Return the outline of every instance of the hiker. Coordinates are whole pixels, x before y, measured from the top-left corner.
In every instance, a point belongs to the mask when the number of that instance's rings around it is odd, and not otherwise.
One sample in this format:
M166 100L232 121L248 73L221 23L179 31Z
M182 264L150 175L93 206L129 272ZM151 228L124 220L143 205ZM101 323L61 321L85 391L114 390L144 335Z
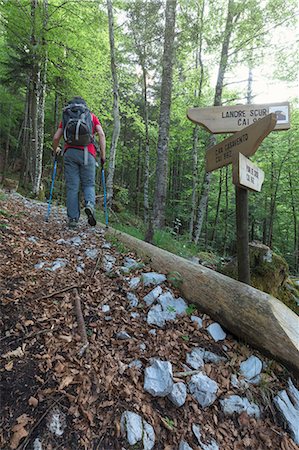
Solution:
M85 205L85 212L88 218L88 223L92 226L96 226L95 211L95 182L97 145L94 136L96 133L99 139L101 164L103 168L105 161L105 156L106 144L105 135L99 120L93 113L88 110L85 100L80 97L74 97L63 110L63 117L56 132L53 137L53 142L52 146L54 154L58 154L62 151L59 147L59 142L62 136L65 142L63 151L65 178L67 194L66 205L67 203L67 213L69 221L69 227L76 228L80 215L79 195L80 183L83 191Z

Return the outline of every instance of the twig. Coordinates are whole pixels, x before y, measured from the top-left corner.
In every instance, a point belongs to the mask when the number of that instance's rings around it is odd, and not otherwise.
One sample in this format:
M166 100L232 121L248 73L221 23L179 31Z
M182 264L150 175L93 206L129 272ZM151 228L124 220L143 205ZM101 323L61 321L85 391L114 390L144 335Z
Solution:
M174 377L185 377L197 374L201 372L201 370L190 370L192 371L178 372L173 374Z
M56 330L51 328L50 329L46 329L37 331L38 332L33 332L27 335L19 337L16 339L11 341L10 344L16 342L20 340L24 340L29 339L38 335L46 333L52 331Z
M86 328L84 320L81 306L81 302L78 290L79 289L75 288L75 310L77 319L78 327L81 338L83 342L83 346L81 348L78 355L82 357L89 345L88 339L87 336Z
M66 292L73 289L83 287L79 285L72 285L67 287L66 287L58 291L53 292L44 296L39 298L38 300L41 300L50 298L61 293Z
M97 258L95 266L90 278L91 279L93 278L98 268L99 263L102 256L102 252L100 251L99 250L99 254Z

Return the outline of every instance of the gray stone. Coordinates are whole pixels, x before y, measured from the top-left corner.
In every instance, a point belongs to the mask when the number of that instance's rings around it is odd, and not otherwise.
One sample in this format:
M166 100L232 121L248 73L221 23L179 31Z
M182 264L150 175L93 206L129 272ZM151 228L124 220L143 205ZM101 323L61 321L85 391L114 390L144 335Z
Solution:
M152 362L151 366L146 368L144 374L144 389L148 392L155 397L157 396L164 397L168 395L172 390L173 386L172 371L172 367L171 363L167 361L162 361L157 359Z
M137 307L139 302L137 296L134 294L130 292L127 293L127 298L130 303L130 305L132 308Z
M104 319L106 321L111 321L114 319L110 316L105 316Z
M39 239L33 236L30 236L28 239L28 241L33 243L37 243L38 240Z
M111 248L111 244L108 242L104 242L102 246L103 249L110 249Z
M197 324L199 328L202 328L203 324L203 322L201 318L197 316L193 315L189 318L191 318L191 321Z
M165 325L165 320L164 313L160 304L152 306L147 315L147 323L150 325L155 325L161 328L163 328Z
M36 438L33 443L33 450L42 450L42 444L39 438Z
M182 440L179 445L179 450L193 450L186 441Z
M117 333L116 334L116 338L121 340L125 340L132 339L132 337L125 331L121 331Z
M288 392L285 390L280 391L274 399L274 403L283 416L287 424L293 439L296 444L299 444L299 391L295 387L290 378L288 381Z
M243 398L237 395L231 395L231 396L224 399L220 401L224 414L228 415L232 415L234 413L241 413L244 411L250 416L254 416L257 418L261 417L260 416L260 410L258 406L254 403L250 403L246 397Z
M179 382L174 384L172 390L168 396L169 399L175 406L180 407L184 404L186 400L187 392L186 386L183 382Z
M126 436L129 445L134 445L138 443L138 442L142 440L143 431L142 418L138 414L129 411L125 411L121 417L121 430L123 435Z
M143 419L143 449L146 450L150 450L154 447L155 441L155 435L153 427L147 422Z
M130 279L129 283L129 287L132 289L137 289L137 288L140 283L140 278L138 277L132 277L134 278Z
M193 375L190 380L188 384L189 390L190 392L200 405L203 409L204 408L211 405L215 401L218 388L218 384L207 376L202 373L198 373L200 374Z
M144 266L143 264L136 261L133 258L125 257L124 261L123 266L129 269L129 270L133 270L138 269Z
M150 332L149 333L152 335L156 336L157 332L156 329L152 329L148 331Z
M102 312L106 313L110 311L110 306L106 304L102 306Z
M153 305L152 304L162 293L162 288L159 286L158 286L155 288L146 295L143 299L147 306Z
M162 294L158 297L158 301L161 305L163 310L166 314L165 320L173 320L175 319L177 315L181 315L185 313L187 306L186 302L181 298L175 299L171 293L169 292L165 292L167 293Z
M200 446L201 450L219 450L219 447L215 440L213 438L212 441L208 444L204 444L201 439L201 433L199 425L193 424L192 426L192 430L194 434L197 439Z
M111 272L113 268L116 261L116 258L114 256L107 254L105 254L103 260L103 266L105 271L107 272Z
M146 349L146 344L145 343L141 343L139 346L140 349L143 353Z
M131 312L130 314L130 318L131 317L134 319L138 318L139 316L140 318L140 314L136 312Z
M141 369L143 365L141 361L137 359L135 360L134 360L130 363L129 363L128 367L130 368L134 368Z
M63 258L58 258L53 262L51 267L46 269L46 270L53 271L53 272L61 268L63 268L68 264L68 260L67 260Z
M226 338L226 334L223 330L221 326L217 323L213 323L207 327L207 330L211 336L216 342L220 340L224 340Z
M155 272L151 272L149 273L142 273L142 279L144 286L157 285L158 285L166 281L166 277L164 274L160 274Z
M57 436L62 436L66 427L66 421L65 414L62 412L57 408L54 408L50 413L48 417L47 426L50 432Z
M198 369L204 366L203 355L203 354L202 350L198 348L194 348L190 353L187 353L186 357L186 361L188 365L197 370Z
M258 384L260 380L259 376L262 370L262 361L258 358L256 356L252 355L245 361L240 364L240 371L241 373L248 382L254 384Z
M97 258L98 254L98 250L95 248L93 249L88 249L85 251L85 255L90 258L94 260Z
M44 267L43 266L48 262L44 261L42 262L40 262L34 265L35 270L36 269L40 269Z

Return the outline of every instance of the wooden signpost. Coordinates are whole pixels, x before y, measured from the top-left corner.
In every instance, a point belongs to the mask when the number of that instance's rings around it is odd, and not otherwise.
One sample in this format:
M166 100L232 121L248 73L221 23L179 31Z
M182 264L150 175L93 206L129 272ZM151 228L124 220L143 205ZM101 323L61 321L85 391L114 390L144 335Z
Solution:
M234 134L220 143L208 149L206 153L206 171L210 172L229 164L233 163L233 182L236 186L236 217L237 241L238 280L250 284L249 244L248 227L248 189L260 192L264 177L264 172L253 164L247 157L254 154L265 137L273 130L285 130L290 128L289 102L280 103L264 105L242 105L222 107L198 108L192 108L188 110L187 117L196 124L200 124L213 134L234 132Z
M200 124L210 132L214 134L227 133L234 133L262 119L273 112L277 118L277 123L274 130L286 130L290 128L290 110L288 101L282 103L265 104L251 105L219 106L203 108L190 108L187 113L187 117L196 124Z

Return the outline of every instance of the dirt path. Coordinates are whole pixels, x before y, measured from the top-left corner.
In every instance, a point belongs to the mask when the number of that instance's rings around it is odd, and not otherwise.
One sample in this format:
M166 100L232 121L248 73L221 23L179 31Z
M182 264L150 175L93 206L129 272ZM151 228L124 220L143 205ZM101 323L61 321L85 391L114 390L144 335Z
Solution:
M199 423L206 449L213 438L221 449L298 449L284 427L284 423L273 403L273 397L284 388L290 375L284 367L263 357L228 334L225 339L216 342L207 331L207 327L213 321L190 308L188 312L160 328L148 324L146 320L149 308L142 300L153 288L140 282L134 290L129 281L152 269L148 266L140 266L124 274L123 264L126 257L136 258L134 254L120 253L116 247L105 240L104 230L90 228L83 219L78 229L70 230L66 227L64 213L53 208L49 223L44 222L46 206L26 200L13 193L0 202L0 247L1 251L0 274L0 325L1 329L0 352L1 398L0 437L1 449L102 449L143 448L142 444L130 447L121 432L120 419L124 411L136 412L152 425L155 433L155 449L177 449L183 439L194 449L201 448L192 430L192 425ZM204 348L226 359L218 363L209 362L204 364L204 373L218 384L217 399L208 407L203 409L189 392L183 406L177 407L166 397L154 397L144 390L144 368L151 364L151 357L171 362L175 381L189 382L190 377L177 374L186 371L186 354L196 347ZM232 383L232 375L239 375L240 363L254 354L264 362L260 383L234 387ZM245 412L228 416L223 413L220 400L232 394L245 396L261 408L261 418L251 417ZM78 289L90 347L81 358L79 354L82 343L78 329L74 306L75 294L74 286ZM129 291L139 299L138 306L132 307L127 297ZM191 312L203 320L203 328L199 327L190 317ZM165 281L162 286L164 291L170 290L178 298L178 293ZM142 368L128 366L135 360L141 361ZM127 332L130 338L120 339L119 332Z

